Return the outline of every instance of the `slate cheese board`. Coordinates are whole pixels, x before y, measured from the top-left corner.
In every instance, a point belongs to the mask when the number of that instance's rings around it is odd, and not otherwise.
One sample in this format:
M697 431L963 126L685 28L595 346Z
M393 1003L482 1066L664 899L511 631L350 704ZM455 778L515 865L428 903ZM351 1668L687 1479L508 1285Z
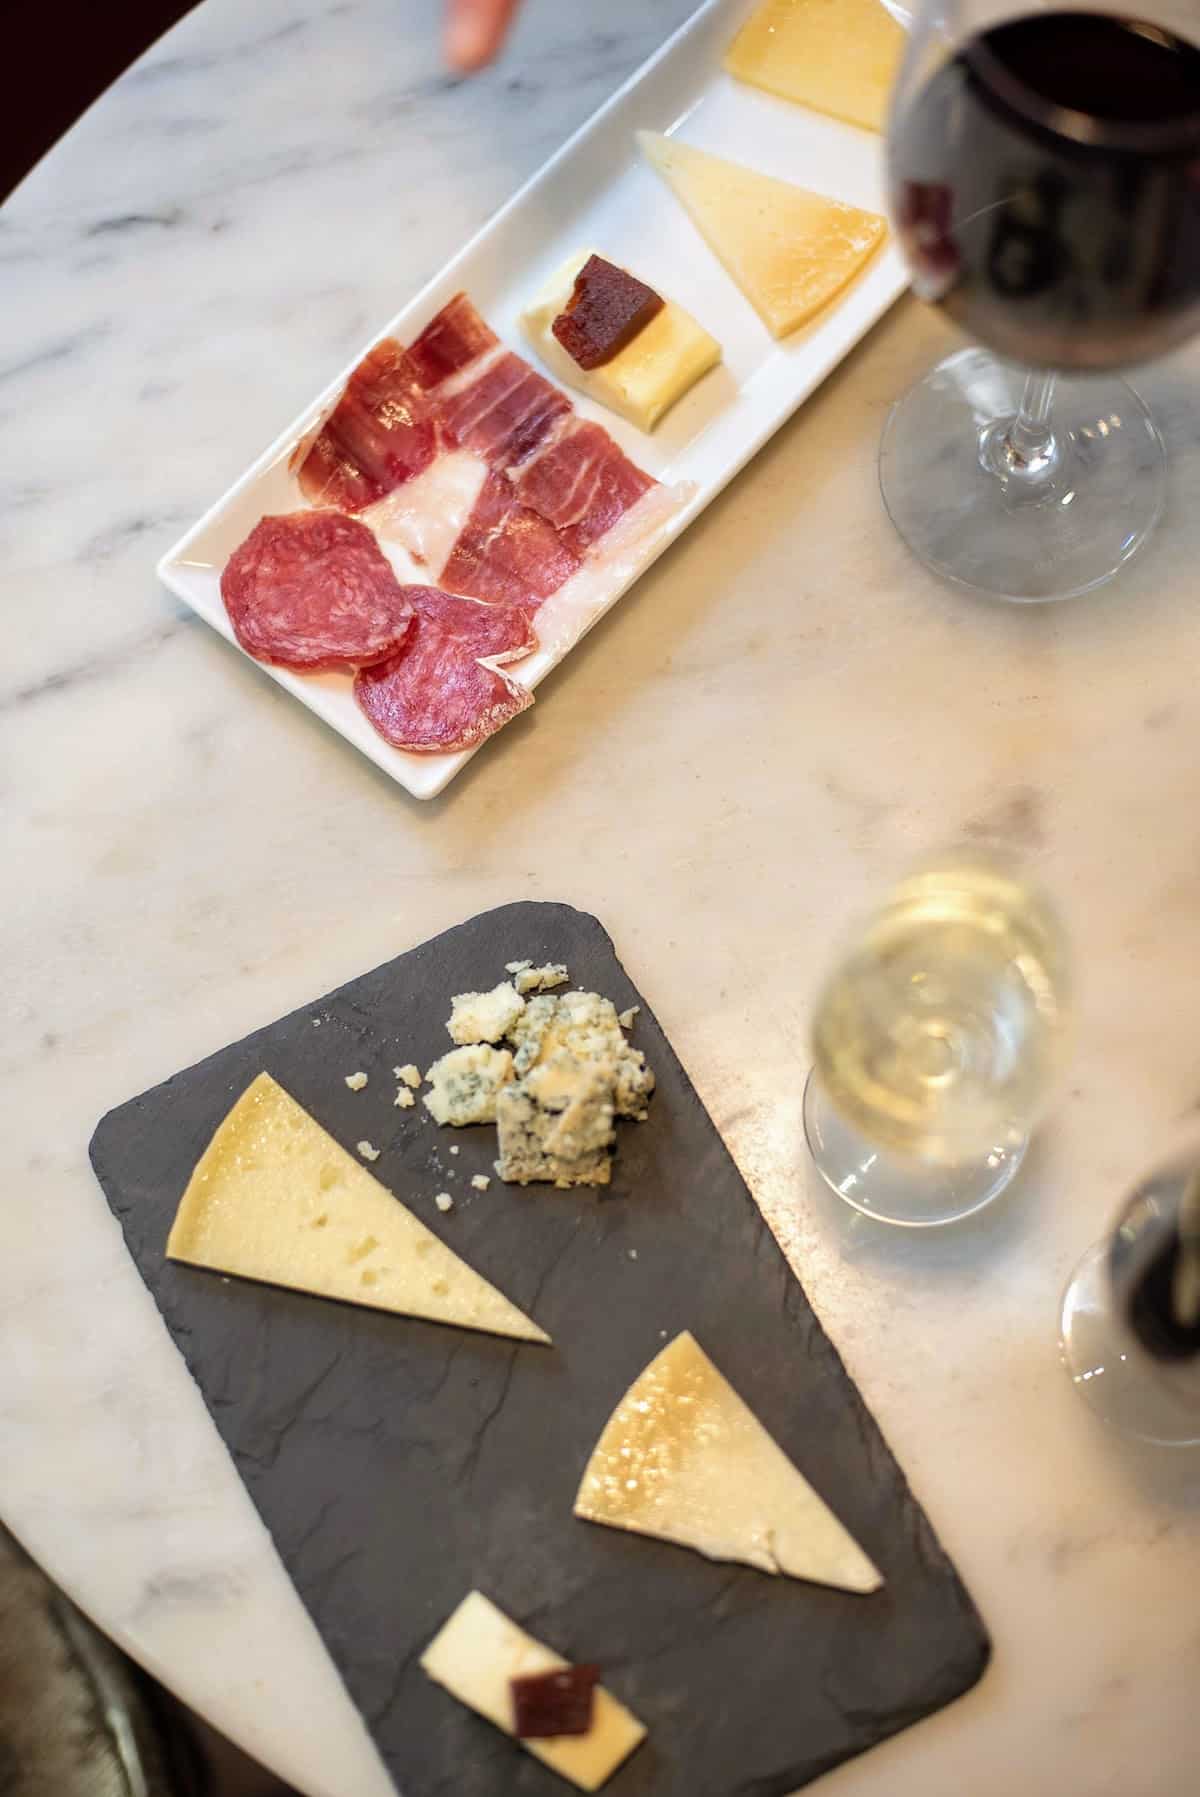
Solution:
M404 1797L559 1797L571 1787L429 1681L417 1665L423 1648L468 1590L478 1587L539 1638L569 1657L600 1662L606 1685L648 1725L649 1738L605 1786L611 1797L780 1797L953 1700L980 1678L991 1650L980 1617L644 999L632 986L598 920L561 904L516 903L474 918L210 1057L105 1116L91 1143L92 1164L138 1265L295 1583ZM550 1349L358 1308L166 1262L165 1239L192 1167L234 1099L264 1067L350 1150L363 1137L382 1151L371 1171L462 1256L551 1333ZM688 1327L884 1573L885 1587L866 1598L777 1577L573 1519L572 1502L589 1453L618 1398L667 1339ZM423 1108L396 1109L393 1065L414 1061L424 1070L446 1047L450 995L494 985L511 959L565 961L574 984L641 1008L631 1034L659 1079L647 1122L623 1125L609 1192L504 1187L494 1178L495 1129L438 1130ZM370 1083L353 1093L343 1079L361 1069ZM455 1199L446 1216L432 1202L444 1189ZM474 1173L494 1175L485 1193L470 1187Z

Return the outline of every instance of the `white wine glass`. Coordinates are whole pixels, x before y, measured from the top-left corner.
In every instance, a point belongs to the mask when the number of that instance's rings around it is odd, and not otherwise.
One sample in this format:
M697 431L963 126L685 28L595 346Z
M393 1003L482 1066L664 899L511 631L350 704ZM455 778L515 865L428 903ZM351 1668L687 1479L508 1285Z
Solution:
M1051 900L1016 867L998 856L952 850L932 858L900 881L856 932L819 994L812 1026L813 1063L802 1104L806 1137L816 1168L830 1188L857 1210L895 1225L928 1226L954 1222L981 1209L1005 1190L1022 1162L1031 1130L1051 1096L1066 1055L1069 984L1065 935Z
M1200 328L1200 9L1194 0L1144 0L1144 17L1105 0L927 0L914 8L906 56L893 94L888 137L889 206L919 297L939 307L983 347L960 348L931 370L891 411L880 450L880 484L889 515L913 552L938 574L994 596L1031 603L1075 596L1109 580L1144 543L1160 517L1167 483L1162 438L1144 401L1114 370L1163 354Z
M1060 1315L1060 1354L1078 1392L1104 1422L1126 1436L1160 1446L1200 1446L1200 1158L1195 1150L1158 1168L1133 1192L1110 1235L1087 1250L1064 1291Z

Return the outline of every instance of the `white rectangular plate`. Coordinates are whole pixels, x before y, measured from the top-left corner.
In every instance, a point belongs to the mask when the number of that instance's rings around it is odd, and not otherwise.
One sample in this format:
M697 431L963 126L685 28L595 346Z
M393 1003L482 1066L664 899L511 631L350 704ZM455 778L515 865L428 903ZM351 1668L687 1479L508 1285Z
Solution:
M649 436L574 393L577 411L600 421L640 467L665 482L691 482L691 496L623 585L615 584L589 626L750 459L899 296L907 279L898 249L889 241L861 279L812 326L776 344L659 177L640 160L633 137L638 128L664 131L753 167L869 209L884 210L882 145L879 137L737 83L721 71L721 56L754 1L708 0L381 332L409 343L452 295L463 288L506 344L533 359L519 327L520 312L550 273L574 251L593 247L687 307L722 342L725 363L702 380ZM161 580L229 640L235 641L220 595L220 574L227 558L264 514L295 510L304 503L288 465L292 449L328 406L368 346L158 564ZM355 704L348 675L299 676L272 667L271 675L419 799L434 798L467 760L470 752L423 756L397 751L379 737ZM519 666L520 681L534 687L574 644L568 641L538 651Z

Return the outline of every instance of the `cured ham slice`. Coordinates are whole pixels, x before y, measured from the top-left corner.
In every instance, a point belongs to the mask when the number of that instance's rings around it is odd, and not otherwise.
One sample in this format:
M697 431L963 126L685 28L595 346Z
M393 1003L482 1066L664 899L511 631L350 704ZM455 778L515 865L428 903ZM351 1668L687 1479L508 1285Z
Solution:
M494 470L520 465L539 448L557 422L573 410L567 396L534 371L521 357L507 351L488 359L475 378L452 393L430 394L448 436L455 442L480 454Z
M533 694L500 670L528 653L537 644L525 607L489 604L427 586L404 589L416 617L410 638L395 656L357 674L354 695L373 727L394 747L414 752L455 752L472 748L533 703Z
M492 473L484 483L474 507L439 576L442 587L486 601L535 605L556 591L578 568L579 558L541 514L521 504L507 475Z
M370 351L352 374L340 398L305 457L297 475L302 492L312 504L354 512L378 500L425 469L434 460L439 448L437 422L412 358L394 339L384 339Z
M514 478L516 498L553 525L564 547L579 557L624 515L656 483L631 462L604 429L595 423L580 421L562 432Z
M499 345L499 340L465 293L459 292L436 316L413 343L409 352L421 387L432 388Z
M391 655L405 640L413 624L413 609L370 530L359 521L331 509L264 517L228 561L221 578L221 593L238 642L254 659L306 672L354 669Z

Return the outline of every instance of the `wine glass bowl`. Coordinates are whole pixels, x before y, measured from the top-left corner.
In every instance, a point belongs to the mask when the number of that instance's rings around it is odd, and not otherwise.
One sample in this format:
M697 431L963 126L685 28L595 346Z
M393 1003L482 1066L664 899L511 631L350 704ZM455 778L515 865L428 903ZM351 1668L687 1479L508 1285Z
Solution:
M1031 1129L1048 1100L1064 1058L1068 996L1067 955L1061 926L1049 899L1014 867L977 853L953 852L934 858L900 881L856 933L819 994L812 1029L814 1067L805 1091L804 1120L809 1149L825 1182L852 1206L886 1221L924 1227L964 1218L1000 1194L1022 1162Z

